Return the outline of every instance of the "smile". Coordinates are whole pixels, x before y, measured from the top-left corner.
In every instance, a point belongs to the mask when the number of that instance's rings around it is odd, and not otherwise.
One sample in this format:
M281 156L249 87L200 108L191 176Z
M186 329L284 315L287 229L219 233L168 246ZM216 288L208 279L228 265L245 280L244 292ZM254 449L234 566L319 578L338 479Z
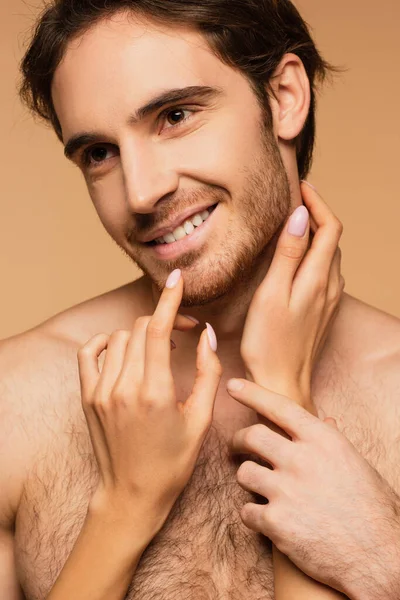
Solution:
M186 220L171 233L169 233L164 236L146 244L158 258L162 258L166 260L173 259L187 251L194 249L200 246L204 237L209 229L212 221L214 220L214 215L217 204L208 209L196 214Z

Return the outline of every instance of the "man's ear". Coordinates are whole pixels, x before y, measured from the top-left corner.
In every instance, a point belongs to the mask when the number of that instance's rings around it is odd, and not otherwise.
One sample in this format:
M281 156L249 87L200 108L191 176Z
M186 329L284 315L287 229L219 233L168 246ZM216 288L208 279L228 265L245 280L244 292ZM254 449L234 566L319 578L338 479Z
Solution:
M309 113L310 105L310 86L307 74L300 58L296 54L289 53L284 56L270 81L271 86L275 96L272 101L274 120L274 131L278 138L289 141L294 139L299 135L303 128Z

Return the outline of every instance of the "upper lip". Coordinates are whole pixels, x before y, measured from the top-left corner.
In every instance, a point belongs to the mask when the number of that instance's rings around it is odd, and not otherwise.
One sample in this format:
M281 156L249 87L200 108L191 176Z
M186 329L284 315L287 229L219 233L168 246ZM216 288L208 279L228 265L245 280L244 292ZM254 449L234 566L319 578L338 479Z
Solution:
M175 229L185 221L194 215L207 209L214 206L215 202L198 206L194 208L189 208L160 228L151 232L139 240L142 243L150 242L158 238L162 237L168 233L172 233Z

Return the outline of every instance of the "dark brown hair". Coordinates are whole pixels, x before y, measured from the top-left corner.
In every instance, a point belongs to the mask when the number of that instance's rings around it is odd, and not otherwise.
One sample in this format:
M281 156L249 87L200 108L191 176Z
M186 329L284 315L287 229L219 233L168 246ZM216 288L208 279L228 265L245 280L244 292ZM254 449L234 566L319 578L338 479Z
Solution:
M315 115L317 83L323 83L327 75L344 70L328 63L321 57L311 36L307 25L290 0L52 0L44 9L37 22L28 48L21 62L22 79L19 89L21 99L33 113L51 123L58 137L62 142L62 130L52 102L51 87L53 76L64 55L68 43L74 38L82 34L99 21L110 17L120 11L128 11L164 24L191 26L202 34L217 57L226 64L240 71L248 80L257 98L267 115L267 125L272 126L272 114L269 103L270 80L280 61L286 53L294 53L302 60L310 82L311 92L311 104L309 114L302 131L296 139L297 159L300 178L306 178L311 167L315 138Z

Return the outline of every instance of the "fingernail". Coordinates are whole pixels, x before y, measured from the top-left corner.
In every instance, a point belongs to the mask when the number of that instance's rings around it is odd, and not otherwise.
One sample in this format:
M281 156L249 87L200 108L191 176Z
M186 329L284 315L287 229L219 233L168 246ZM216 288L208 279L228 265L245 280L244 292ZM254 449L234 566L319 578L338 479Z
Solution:
M233 392L240 391L244 386L244 382L240 380L236 379L230 379L227 383L227 388L228 390Z
M170 338L171 347L172 351L174 349L176 349L176 345L174 341L171 339Z
M191 316L184 314L186 315L181 315L189 319L197 324L201 323L195 318Z
M215 353L217 349L217 340L215 332L211 325L208 323L206 323L208 337L211 349L212 349Z
M301 180L301 182L306 184L311 188L318 193L318 191L314 185L313 185L309 182L305 180Z
M168 277L166 282L165 287L170 289L174 288L177 284L181 276L181 270L179 269L175 269L177 270L172 271L170 275Z
M303 237L306 231L309 218L309 214L307 208L304 206L299 206L292 214L289 220L288 229L288 233L295 236L299 237Z

